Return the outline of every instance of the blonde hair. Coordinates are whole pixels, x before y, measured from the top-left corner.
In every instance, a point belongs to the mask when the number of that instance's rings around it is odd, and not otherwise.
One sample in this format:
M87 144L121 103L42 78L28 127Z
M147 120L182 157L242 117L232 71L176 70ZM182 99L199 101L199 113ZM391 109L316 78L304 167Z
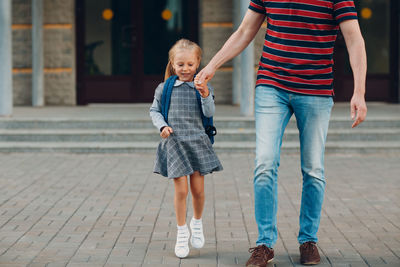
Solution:
M202 55L202 50L199 45L196 44L196 43L186 39L180 39L173 45L169 51L169 57L165 72L164 81L165 81L170 77L174 75L176 75L173 65L174 58L178 50L186 49L194 51L195 52L198 58L199 63L200 63Z

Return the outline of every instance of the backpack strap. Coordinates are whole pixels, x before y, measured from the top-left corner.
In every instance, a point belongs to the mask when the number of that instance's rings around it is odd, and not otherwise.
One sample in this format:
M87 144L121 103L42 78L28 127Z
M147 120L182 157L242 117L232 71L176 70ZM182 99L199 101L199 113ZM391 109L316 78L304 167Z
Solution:
M170 77L165 81L161 98L161 112L164 118L166 123L168 124L168 113L170 105L171 96L174 85L178 77L178 76L175 75ZM214 136L217 134L216 129L213 125L213 117L208 118L204 116L202 109L201 98L200 94L197 89L196 91L196 96L201 115L203 126L207 135L208 135L212 144L214 143Z
M174 76L169 77L164 84L163 91L161 99L161 112L167 124L168 124L168 114L170 103L171 96L173 88L173 87L178 76L174 75Z
M217 133L216 129L213 125L213 117L206 117L203 113L202 109L201 98L200 94L198 90L196 90L196 96L198 104L200 109L203 126L205 129L206 134L208 135L212 144L214 143L214 137Z

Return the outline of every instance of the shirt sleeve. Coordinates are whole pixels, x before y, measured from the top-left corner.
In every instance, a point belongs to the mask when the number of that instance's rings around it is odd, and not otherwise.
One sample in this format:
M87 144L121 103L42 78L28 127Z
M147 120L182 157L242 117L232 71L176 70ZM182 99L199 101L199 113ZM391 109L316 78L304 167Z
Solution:
M266 14L266 10L265 8L262 0L251 0L249 5L249 9L251 10L262 14Z
M156 89L154 99L151 107L150 108L150 116L152 120L153 124L157 129L161 130L161 128L168 125L165 121L165 120L161 112L161 99L163 88L164 83L161 83Z
M357 14L353 0L334 0L334 8L333 6L334 12L334 18L337 22L338 24L346 20L354 19L358 19Z
M202 110L205 117L209 117L208 118L213 116L215 112L214 93L214 91L212 87L208 84L207 84L209 91L210 92L208 96L204 98L202 96L201 98Z

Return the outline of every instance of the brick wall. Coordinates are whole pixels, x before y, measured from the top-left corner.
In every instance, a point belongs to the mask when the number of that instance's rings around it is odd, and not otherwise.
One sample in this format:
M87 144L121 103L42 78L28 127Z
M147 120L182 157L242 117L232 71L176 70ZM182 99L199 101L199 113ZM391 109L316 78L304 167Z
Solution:
M75 18L74 9L74 0L44 0L44 35L45 101L45 105L76 105L75 62L75 43L74 22ZM12 28L13 36L13 81L14 105L31 105L32 75L32 40L31 33L32 29L31 0L13 0L12 5L12 20L13 24Z
M44 0L44 46L45 68L45 105L76 105L76 81L75 58L75 23L74 0ZM32 21L31 12L31 0L13 0L13 75L14 105L31 105L31 94L32 52L31 25ZM203 67L211 59L233 32L233 0L200 0L200 17L200 44L204 50ZM215 89L216 103L232 104L232 80L233 66L231 60L218 70L211 84ZM265 29L264 25L255 39L255 64L257 65L260 57Z

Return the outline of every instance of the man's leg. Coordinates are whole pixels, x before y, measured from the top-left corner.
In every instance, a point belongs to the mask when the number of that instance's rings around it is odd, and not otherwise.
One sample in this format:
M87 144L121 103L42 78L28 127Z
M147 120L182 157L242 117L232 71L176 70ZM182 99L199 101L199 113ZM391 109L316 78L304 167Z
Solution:
M320 221L320 217L324 195L325 188L324 165L324 159L325 145L331 111L333 104L333 100L331 97L294 95L292 102L295 114L300 135L301 157L301 168L303 176L303 184L300 217L300 228L298 238L300 244L307 242L318 242L317 233Z
M277 175L280 157L280 151L284 130L293 112L288 103L289 98L286 92L263 86L256 87L255 106L256 136L256 152L254 178L255 212L255 216L258 227L259 234L256 246L265 245L271 249L275 244L277 239L277 232L276 217L278 202Z

